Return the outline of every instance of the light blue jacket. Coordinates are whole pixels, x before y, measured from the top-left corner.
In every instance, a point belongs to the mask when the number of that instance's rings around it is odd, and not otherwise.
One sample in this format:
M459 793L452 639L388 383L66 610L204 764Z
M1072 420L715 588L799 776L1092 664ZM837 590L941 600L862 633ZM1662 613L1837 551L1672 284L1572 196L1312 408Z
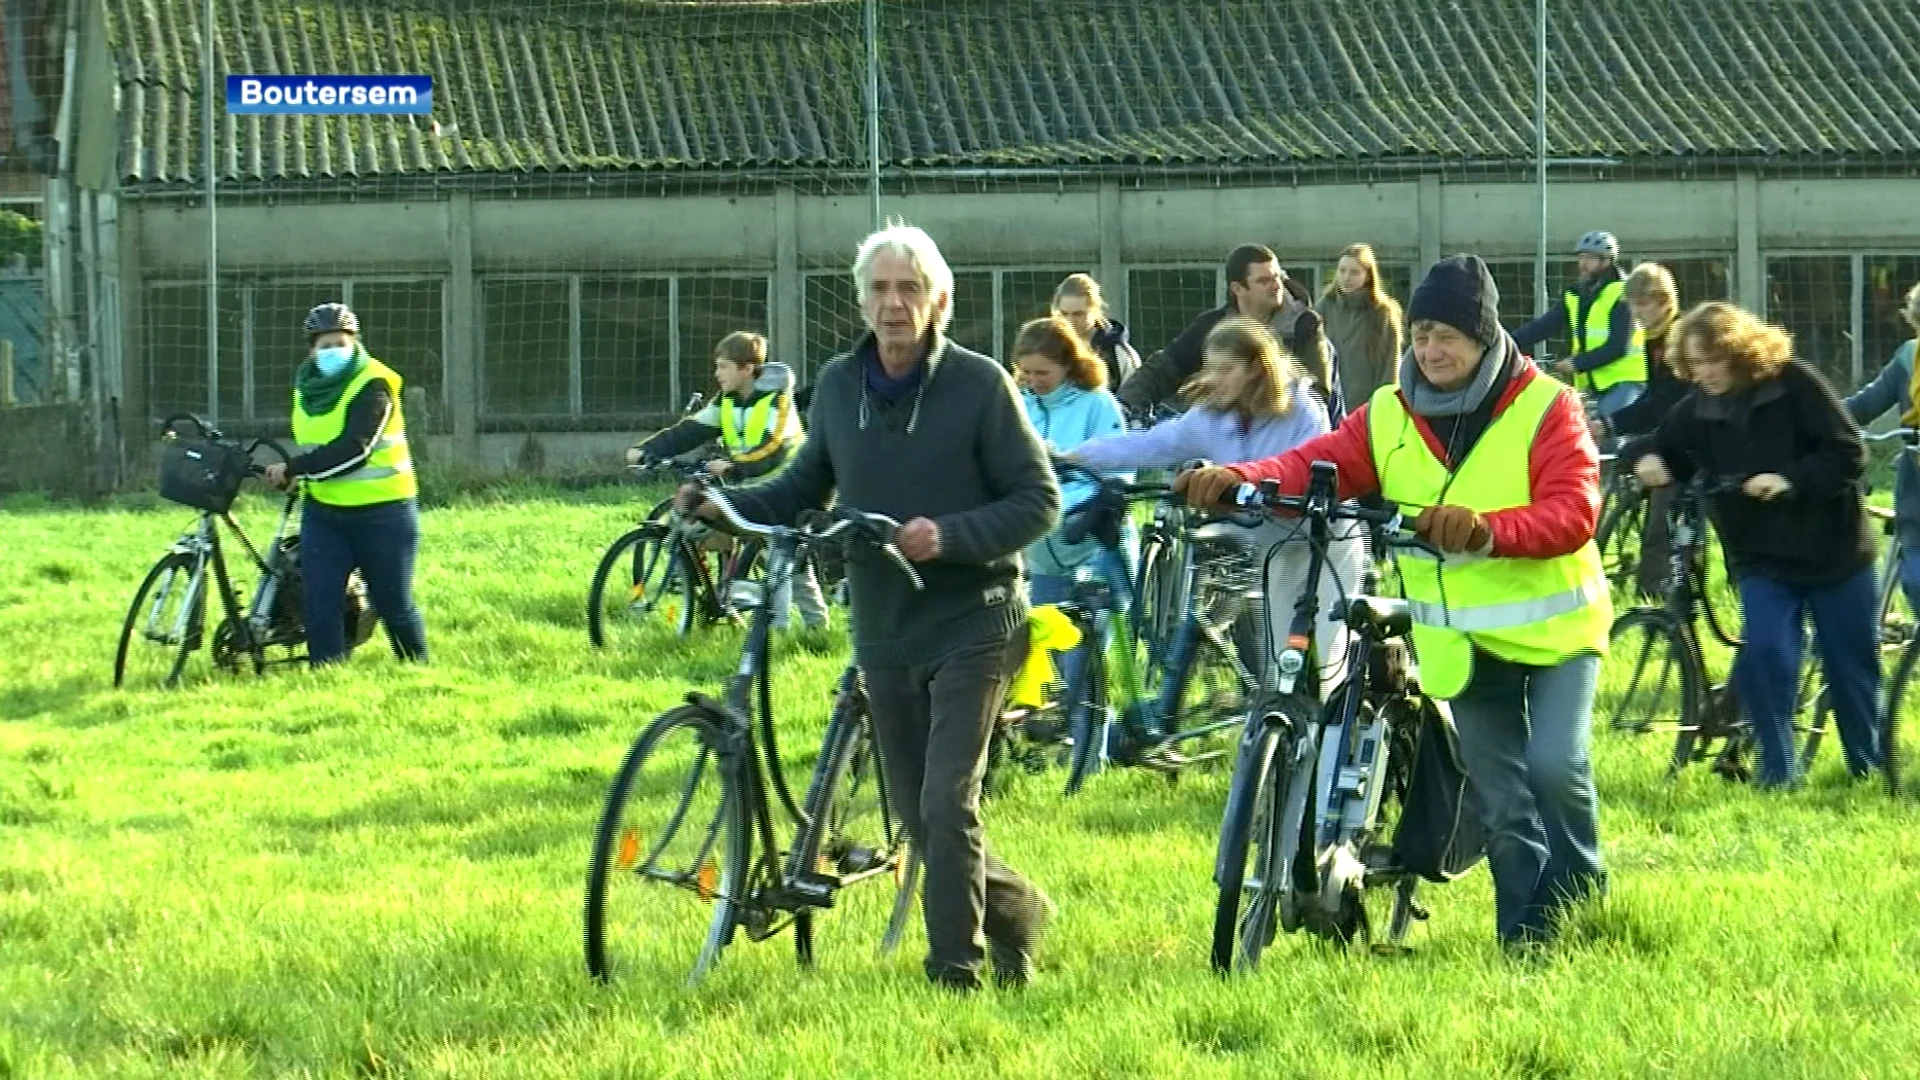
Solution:
M1023 389L1021 395L1028 419L1050 451L1061 453L1072 451L1093 438L1124 432L1124 416L1118 401L1105 389L1090 390L1065 382L1044 397ZM1095 554L1099 545L1091 539L1078 545L1065 545L1054 534L1031 546L1025 555L1030 574L1050 576L1068 574ZM1063 516L1089 499L1097 489L1090 480L1074 480L1061 483Z
M1864 428L1891 410L1896 422L1908 407L1915 360L1916 342L1910 339L1900 346L1872 382L1845 399L1844 406L1857 424ZM1902 541L1909 545L1920 545L1920 473L1909 454L1903 452L1896 467L1895 510Z

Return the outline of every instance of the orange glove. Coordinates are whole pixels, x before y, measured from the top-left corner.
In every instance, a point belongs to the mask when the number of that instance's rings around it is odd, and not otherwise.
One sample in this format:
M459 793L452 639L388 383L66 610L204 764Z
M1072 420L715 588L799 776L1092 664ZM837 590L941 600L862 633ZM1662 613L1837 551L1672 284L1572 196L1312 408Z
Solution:
M1429 506L1421 511L1414 524L1414 531L1446 552L1454 553L1478 551L1486 547L1491 541L1491 530L1483 515L1467 507L1455 505Z
M1229 468L1213 466L1188 470L1177 474L1173 480L1172 489L1177 494L1184 495L1191 506L1203 509L1218 509L1231 492L1245 481L1241 476Z

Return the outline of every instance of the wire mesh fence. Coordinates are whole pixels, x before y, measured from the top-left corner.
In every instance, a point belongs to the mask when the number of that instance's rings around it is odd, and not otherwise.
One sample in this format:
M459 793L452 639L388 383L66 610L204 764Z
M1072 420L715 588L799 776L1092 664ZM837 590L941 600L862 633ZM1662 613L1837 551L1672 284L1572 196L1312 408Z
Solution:
M1223 258L1243 241L1271 246L1290 275L1320 297L1348 243L1373 245L1386 291L1404 302L1427 263L1464 249L1489 260L1510 328L1538 314L1572 280L1572 241L1592 228L1619 234L1625 266L1651 258L1673 269L1685 301L1734 298L1792 329L1804 356L1844 388L1871 376L1906 336L1898 300L1920 273L1920 213L1910 195L1920 153L1920 62L1898 43L1920 39L1920 8L1861 0L1660 0L1605 6L1566 0L1375 0L1323 7L1236 0L705 0L104 0L119 250L97 268L127 299L75 332L125 344L113 383L129 425L188 408L241 427L283 430L308 307L341 299L360 312L366 343L416 389L415 429L451 439L455 456L498 467L534 432L560 457L607 461L624 438L672 418L690 393L709 388L713 344L737 328L763 332L803 380L860 334L850 255L882 215L927 226L955 266L953 339L1001 357L1067 273L1092 273L1142 356L1163 348L1199 313L1228 300ZM431 74L432 116L243 116L220 105L228 74Z

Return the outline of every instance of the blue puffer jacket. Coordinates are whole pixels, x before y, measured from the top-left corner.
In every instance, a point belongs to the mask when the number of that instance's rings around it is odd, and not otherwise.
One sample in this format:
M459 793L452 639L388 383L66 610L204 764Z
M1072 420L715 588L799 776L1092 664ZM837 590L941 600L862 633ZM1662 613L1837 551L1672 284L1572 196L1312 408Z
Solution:
M1124 417L1117 400L1104 389L1090 390L1065 382L1044 397L1023 389L1022 398L1028 419L1051 452L1064 453L1093 438L1123 433ZM1077 545L1066 545L1054 533L1030 547L1025 554L1029 574L1050 576L1069 574L1098 551L1097 542L1089 540ZM1090 481L1076 480L1061 483L1063 517L1091 497L1097 489Z

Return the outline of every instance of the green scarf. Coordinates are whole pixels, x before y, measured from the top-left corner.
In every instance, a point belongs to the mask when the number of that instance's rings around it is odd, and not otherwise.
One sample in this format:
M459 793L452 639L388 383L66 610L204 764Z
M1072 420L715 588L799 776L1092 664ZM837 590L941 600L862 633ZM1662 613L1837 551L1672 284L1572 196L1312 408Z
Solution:
M299 393L300 408L309 416L318 416L328 413L336 407L345 388L365 365L369 358L364 346L356 342L352 359L341 371L330 377L322 374L310 353L296 372L295 387Z

